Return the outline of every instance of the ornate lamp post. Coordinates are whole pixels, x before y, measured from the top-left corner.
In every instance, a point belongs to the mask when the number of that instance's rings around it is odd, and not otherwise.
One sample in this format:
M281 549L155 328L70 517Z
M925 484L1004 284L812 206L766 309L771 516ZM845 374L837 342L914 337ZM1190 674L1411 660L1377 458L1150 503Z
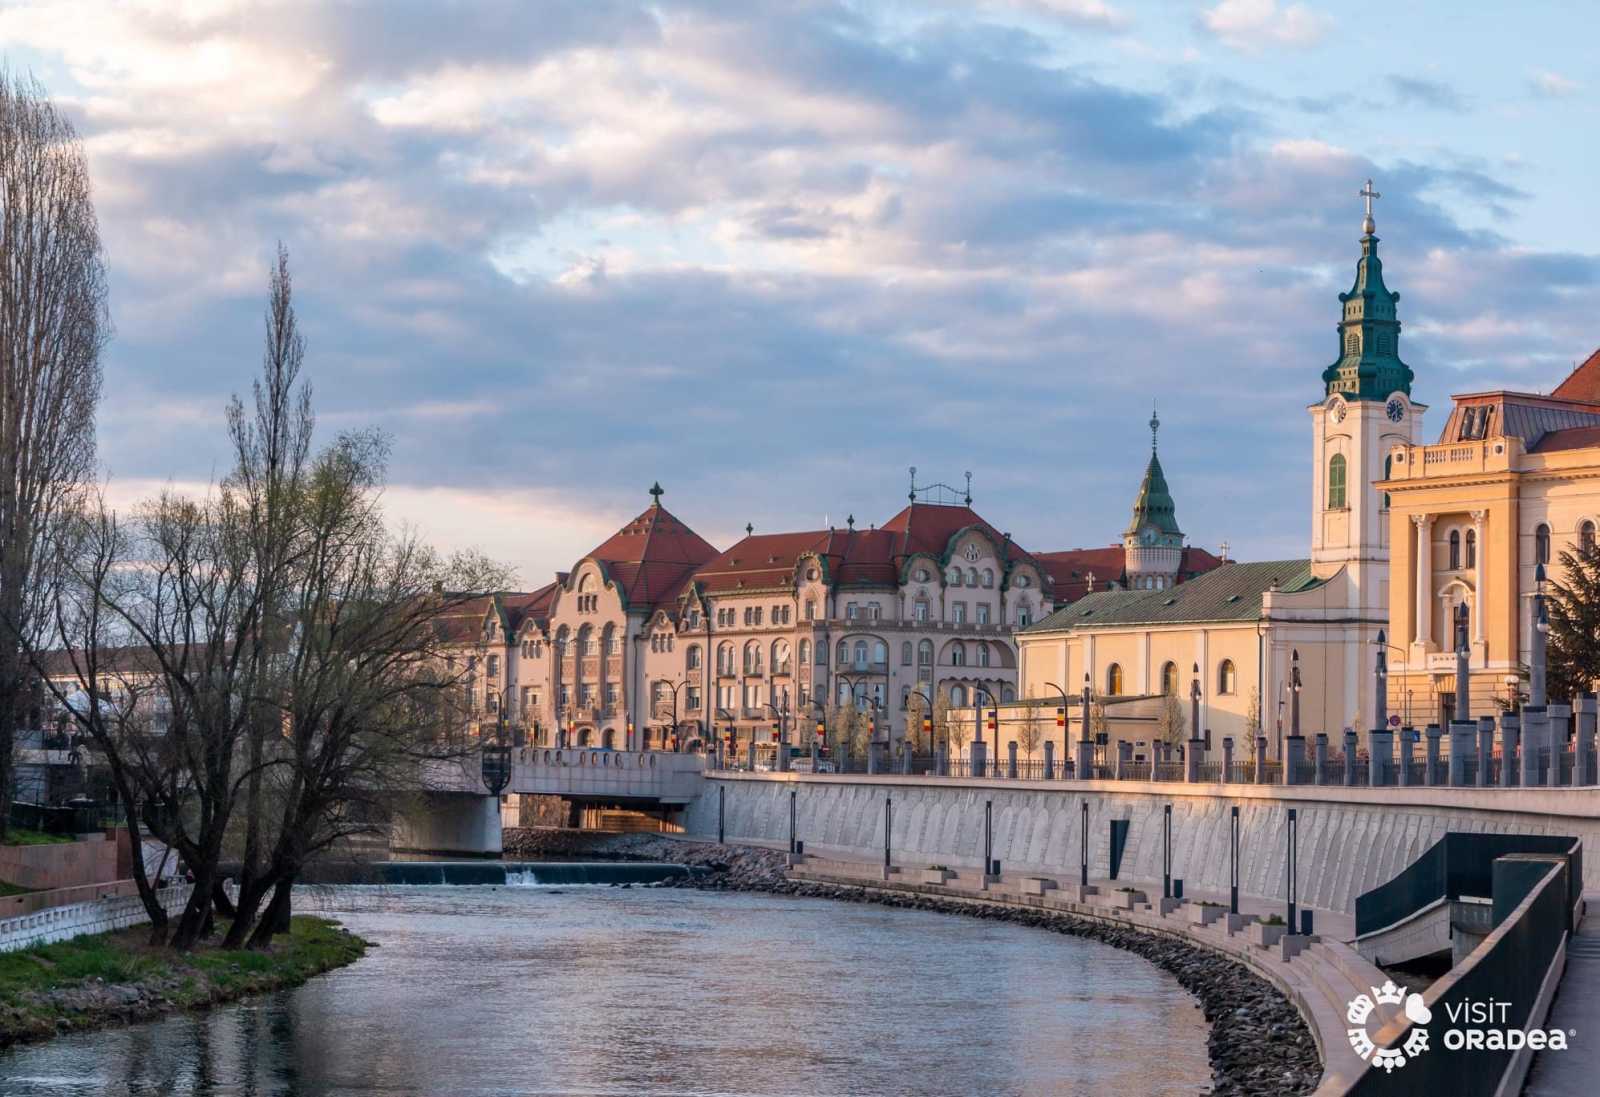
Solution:
M1202 738L1202 730L1200 726L1200 705L1202 694L1202 689L1199 678L1200 669L1196 661L1192 666L1191 701L1191 739L1198 740ZM1209 748L1209 740L1205 745ZM1209 739L1208 733L1205 738Z
M1375 640L1376 655L1375 672L1374 729L1381 731L1387 729L1388 719L1386 685L1388 675L1386 633L1380 628Z
M1063 768L1067 760L1071 756L1071 748L1066 718L1067 710L1070 704L1068 696L1062 686L1052 682L1045 682L1045 687L1056 690L1060 695L1062 704L1057 713L1058 726L1063 736L1062 751Z

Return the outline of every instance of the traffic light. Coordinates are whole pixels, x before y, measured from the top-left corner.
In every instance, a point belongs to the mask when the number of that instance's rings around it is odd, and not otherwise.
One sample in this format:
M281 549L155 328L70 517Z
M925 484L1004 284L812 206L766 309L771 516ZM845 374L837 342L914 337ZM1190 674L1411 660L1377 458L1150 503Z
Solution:
M1066 725L1066 709L1059 706L1056 710L1056 727L1064 729Z

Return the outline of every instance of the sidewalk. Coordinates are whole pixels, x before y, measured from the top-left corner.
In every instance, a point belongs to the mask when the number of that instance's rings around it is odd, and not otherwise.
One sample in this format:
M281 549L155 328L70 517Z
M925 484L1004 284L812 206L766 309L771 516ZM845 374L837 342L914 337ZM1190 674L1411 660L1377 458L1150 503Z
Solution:
M1563 1097L1594 1092L1600 1072L1600 909L1600 892L1585 895L1586 915L1568 943L1565 972L1560 983L1545 1027L1564 1029L1571 1033L1568 1050L1536 1052L1523 1092L1526 1097Z

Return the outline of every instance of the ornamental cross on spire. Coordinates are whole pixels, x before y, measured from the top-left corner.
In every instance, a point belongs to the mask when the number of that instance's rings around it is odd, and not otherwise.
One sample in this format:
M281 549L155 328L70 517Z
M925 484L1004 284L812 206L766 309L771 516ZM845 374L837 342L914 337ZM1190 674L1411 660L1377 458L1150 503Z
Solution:
M1152 417L1148 424L1152 434L1152 452L1154 453L1157 449L1157 437L1160 425L1159 419L1154 405L1153 404Z
M1369 177L1364 188L1357 195L1365 200L1365 216L1363 228L1366 233L1370 234L1374 232L1375 227L1372 204L1373 200L1381 197L1381 194L1373 189L1373 182Z

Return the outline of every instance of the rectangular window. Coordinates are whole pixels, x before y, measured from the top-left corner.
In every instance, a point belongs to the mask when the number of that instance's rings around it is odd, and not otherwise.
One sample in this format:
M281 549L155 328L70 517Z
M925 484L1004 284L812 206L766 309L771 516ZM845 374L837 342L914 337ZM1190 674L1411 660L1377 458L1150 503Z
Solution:
M976 623L982 625L986 625L990 623L990 606L986 603L981 603L976 606Z
M859 608L856 602L847 603L846 612L847 619L854 620L858 618Z
M497 677L499 673L499 659L498 655L489 655L487 659L487 674L491 677Z
M966 620L966 602L957 601L952 604L952 621L957 624L963 624Z
M529 709L531 704L531 689L528 687L523 687L521 691L521 710L526 713Z
M691 711L698 711L700 708L700 687L690 686L685 691L686 708Z
M929 610L929 606L928 602L919 600L915 605L914 617L916 621L925 622L928 620Z
M756 607L754 611L754 624L759 627L763 622L763 609L760 607Z
M815 620L816 607L814 602L808 601L805 606L805 620Z
M881 609L878 603L875 602L868 605L868 616L870 620L876 621L880 619Z
M559 686L559 705L564 708L570 705L570 688L565 685Z

